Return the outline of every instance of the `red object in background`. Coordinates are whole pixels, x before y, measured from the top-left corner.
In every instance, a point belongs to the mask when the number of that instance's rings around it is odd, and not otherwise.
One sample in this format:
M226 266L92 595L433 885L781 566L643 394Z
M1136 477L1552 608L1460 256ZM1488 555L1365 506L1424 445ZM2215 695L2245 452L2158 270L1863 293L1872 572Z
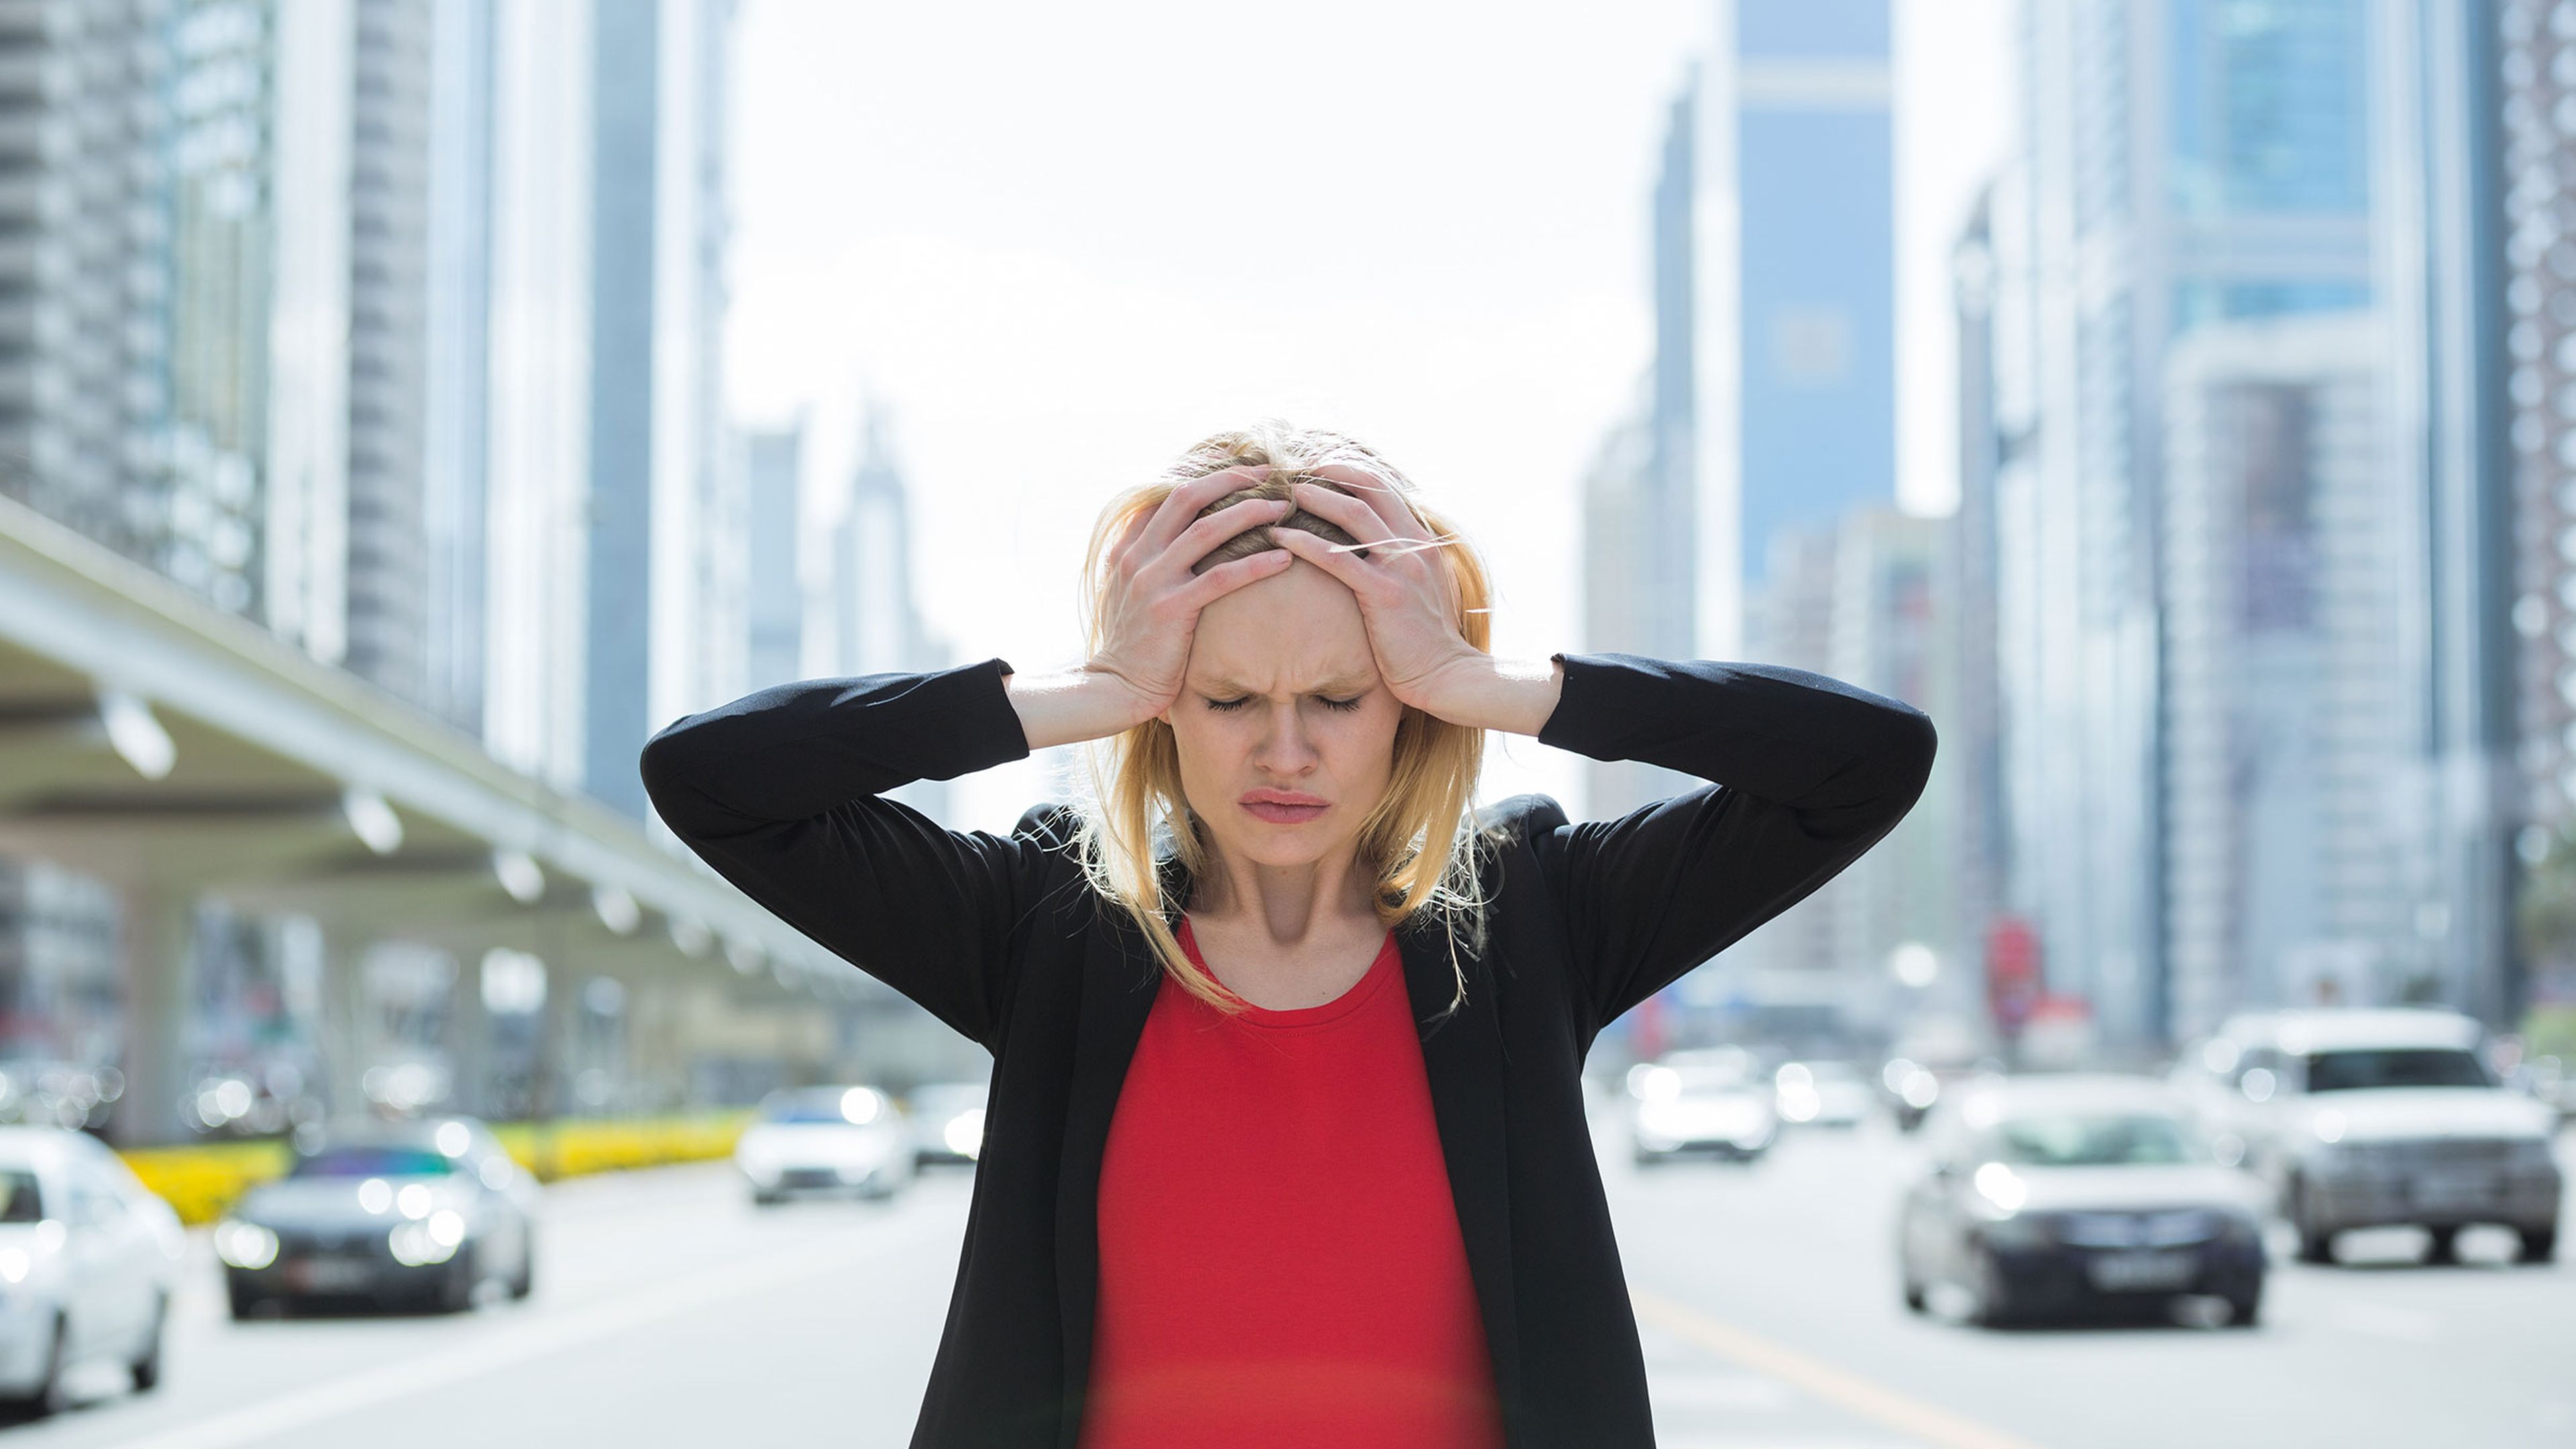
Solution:
M1669 1034L1662 992L1641 1001L1632 1011L1631 1046L1638 1060L1653 1060L1661 1056L1668 1042Z
M2027 919L2016 915L1999 915L1990 923L1985 940L1985 971L1988 1008L1998 1029L2007 1038L2016 1036L2027 1022L2042 992L2041 949L2037 933Z

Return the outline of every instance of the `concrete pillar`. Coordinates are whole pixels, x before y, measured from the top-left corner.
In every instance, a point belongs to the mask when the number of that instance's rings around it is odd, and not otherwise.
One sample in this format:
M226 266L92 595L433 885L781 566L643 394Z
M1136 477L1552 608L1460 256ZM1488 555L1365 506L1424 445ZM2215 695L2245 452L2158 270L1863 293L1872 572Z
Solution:
M124 1094L114 1108L112 1136L120 1146L174 1143L190 1137L182 1105L195 1084L187 1079L185 1045L191 995L194 893L157 880L128 881L122 890L125 997Z
M484 999L482 976L483 956L480 949L459 947L445 1034L453 1084L452 1103L458 1111L488 1117L493 1109L487 1084L493 1061L491 1023Z
M332 1123L365 1118L371 1112L363 1090L366 1042L360 1025L365 995L362 973L362 952L355 948L354 933L343 927L321 928L322 1006L317 1045L324 1069L323 1094Z

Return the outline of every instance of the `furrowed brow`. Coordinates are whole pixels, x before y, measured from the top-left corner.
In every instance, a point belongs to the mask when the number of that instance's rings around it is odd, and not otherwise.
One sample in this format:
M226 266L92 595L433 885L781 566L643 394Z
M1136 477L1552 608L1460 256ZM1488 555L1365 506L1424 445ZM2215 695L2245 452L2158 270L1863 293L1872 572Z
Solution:
M1362 692L1371 687L1373 682L1368 676L1353 674L1337 676L1319 682L1303 692L1341 695ZM1202 687L1210 693L1254 694L1262 692L1231 678L1218 677L1205 681Z

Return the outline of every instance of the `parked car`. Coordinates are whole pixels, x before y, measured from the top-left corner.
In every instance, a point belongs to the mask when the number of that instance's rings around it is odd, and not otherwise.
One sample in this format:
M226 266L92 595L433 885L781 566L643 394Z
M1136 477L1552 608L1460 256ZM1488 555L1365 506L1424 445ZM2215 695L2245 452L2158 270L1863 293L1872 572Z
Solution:
M1627 1074L1628 1116L1634 1159L1642 1167L1692 1152L1745 1161L1758 1160L1776 1141L1778 1121L1772 1084L1758 1073L1756 1058L1739 1047L1674 1051L1655 1062L1638 1064Z
M66 1371L84 1362L111 1361L128 1367L136 1390L152 1390L159 1381L167 1316L186 1239L174 1210L142 1184L116 1154L88 1134L53 1126L0 1126L0 1396L25 1412L46 1413L63 1407Z
M443 1117L416 1121L355 1124L331 1133L317 1147L299 1154L286 1176L251 1189L213 1230L213 1244L225 1271L231 1314L239 1320L272 1306L319 1300L376 1307L469 1308L481 1283L500 1278L514 1298L532 1292L537 1186L484 1124L472 1118Z
M1904 1303L1921 1312L1936 1284L1965 1290L1972 1320L1991 1326L2043 1315L2074 1315L2111 1308L2164 1307L2186 1294L2222 1298L2237 1326L2257 1322L2267 1265L2260 1225L2261 1183L2216 1161L2181 1094L2150 1078L2073 1074L1983 1080L1950 1095L1926 1119L1927 1166L1903 1198L1897 1253Z
M972 1164L980 1157L989 1089L987 1082L926 1084L908 1093L905 1106L914 1132L916 1165Z
M2564 1174L2554 1154L2555 1110L2524 1092L2508 1089L2489 1065L2484 1029L2474 1018L2441 1009L2318 1009L2231 1018L2210 1039L2186 1051L2173 1076L2191 1089L2206 1121L2243 1144L2247 1160L2272 1184L2282 1214L2297 1228L2302 1261L2331 1262L2335 1236L2353 1228L2410 1224L2427 1230L2429 1261L2450 1261L2462 1225L2497 1223L2517 1233L2521 1262L2554 1260Z
M1857 1126L1867 1118L1876 1097L1871 1084L1849 1062L1827 1059L1785 1062L1774 1071L1775 1110L1783 1123L1847 1127Z
M757 1117L738 1141L734 1159L750 1187L755 1203L770 1206L798 1193L852 1193L877 1199L890 1196L912 1180L916 1172L913 1131L889 1095L871 1086L848 1084L779 1091L764 1099Z

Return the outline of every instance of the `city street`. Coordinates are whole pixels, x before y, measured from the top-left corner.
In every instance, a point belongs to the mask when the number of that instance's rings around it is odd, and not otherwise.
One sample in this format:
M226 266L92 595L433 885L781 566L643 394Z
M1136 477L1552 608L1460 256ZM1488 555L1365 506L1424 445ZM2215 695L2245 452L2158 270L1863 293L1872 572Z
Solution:
M2576 1436L2576 1271L2504 1266L2501 1243L2464 1239L2462 1267L2417 1268L2403 1230L2349 1241L2343 1266L2276 1264L2263 1326L2250 1330L2173 1326L1989 1332L1904 1312L1893 1279L1888 1216L1913 1154L1908 1140L1874 1129L1797 1136L1751 1169L1691 1163L1633 1172L1616 1137L1601 1138L1624 1250L1640 1305L1662 1444L1777 1449L2343 1444L2563 1445ZM964 1172L934 1172L890 1205L816 1201L754 1210L725 1165L580 1179L551 1189L539 1288L528 1303L493 1302L461 1317L229 1322L201 1233L160 1391L131 1396L114 1368L83 1374L84 1405L57 1419L7 1428L6 1444L130 1449L596 1443L901 1445L908 1433L937 1336L968 1199Z

